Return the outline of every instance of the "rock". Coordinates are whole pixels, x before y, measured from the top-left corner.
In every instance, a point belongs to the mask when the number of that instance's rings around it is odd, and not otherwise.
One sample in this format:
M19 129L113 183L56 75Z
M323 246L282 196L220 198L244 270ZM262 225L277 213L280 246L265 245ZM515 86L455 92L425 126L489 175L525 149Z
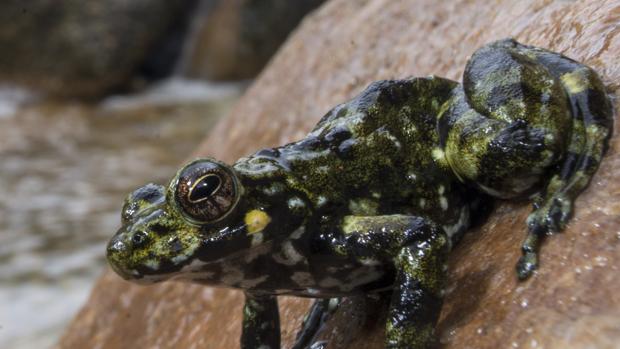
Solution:
M198 15L195 20L196 26L191 42L188 56L183 64L182 73L189 77L216 80L236 80L253 78L258 74L285 39L307 13L321 4L324 0L221 0L213 4L207 2L203 4L202 15Z
M536 0L487 2L483 0L449 2L374 0L361 1L333 0L312 15L289 40L227 118L223 119L196 153L231 161L262 147L278 145L302 137L328 109L354 96L373 80L434 74L458 80L467 58L477 48L496 39L512 36L522 42L564 53L591 66L601 74L611 93L618 93L620 42L616 27L620 4L617 0L575 2ZM497 205L486 223L468 233L450 257L447 293L438 328L442 348L615 348L620 341L620 280L617 276L620 256L620 182L615 177L620 161L620 139L615 137L591 185L577 201L575 217L563 233L548 238L542 249L541 269L527 282L517 282L514 266L520 254L519 246L525 235L525 219L531 208L525 203L502 203ZM242 297L238 291L208 288L170 282L148 288L129 284L107 271L95 286L90 299L61 339L59 347L115 347L236 348L240 331ZM285 297L281 302L284 348L290 345L310 301ZM381 348L383 339L381 315L370 318L356 340L338 348ZM350 319L341 316L325 333L336 338Z
M0 81L19 84L56 95L71 96L96 96L125 83L144 60L168 29L184 12L192 1L140 0L129 1L119 0L92 1L70 0L63 1L35 0L26 2L12 0L1 2L0 11Z

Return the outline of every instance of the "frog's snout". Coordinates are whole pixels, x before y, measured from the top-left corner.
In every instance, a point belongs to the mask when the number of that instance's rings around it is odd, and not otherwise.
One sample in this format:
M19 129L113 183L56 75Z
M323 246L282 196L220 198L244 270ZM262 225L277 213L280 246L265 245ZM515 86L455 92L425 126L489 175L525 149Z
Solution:
M136 278L132 274L126 267L125 263L130 253L129 248L124 240L123 242L122 234L119 232L110 240L107 246L106 253L106 257L110 266L118 275L127 280Z

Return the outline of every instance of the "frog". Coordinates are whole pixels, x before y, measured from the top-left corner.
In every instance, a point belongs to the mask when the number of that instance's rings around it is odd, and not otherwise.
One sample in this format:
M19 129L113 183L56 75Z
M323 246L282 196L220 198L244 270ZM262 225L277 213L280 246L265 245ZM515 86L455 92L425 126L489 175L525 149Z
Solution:
M172 279L244 291L241 348L281 348L277 297L283 295L316 298L293 348L311 346L320 319L331 311L325 300L361 295L386 297L385 348L426 348L433 345L446 282L447 258L485 204L494 200L526 200L534 206L524 225L525 235L520 259L516 263L516 278L524 280L536 273L541 243L548 234L564 230L572 215L575 200L591 181L607 149L613 122L613 108L601 79L592 68L553 51L522 44L510 38L489 43L475 51L466 64L461 83L435 76L376 81L355 97L327 112L305 138L279 147L264 148L229 165L213 158L197 158L181 168L167 186L150 183L128 194L121 213L122 226L107 245L107 259L112 269L124 279L145 285ZM323 347L325 343L316 342L312 348Z

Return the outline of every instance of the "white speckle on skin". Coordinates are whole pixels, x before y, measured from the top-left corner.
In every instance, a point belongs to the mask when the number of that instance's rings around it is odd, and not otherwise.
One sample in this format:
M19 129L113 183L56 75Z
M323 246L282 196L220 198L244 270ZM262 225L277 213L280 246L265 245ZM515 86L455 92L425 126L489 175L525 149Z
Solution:
M426 204L426 199L422 198L419 200L419 204L420 208L425 208Z
M381 262L375 259L371 258L364 258L359 260L359 262L363 265L368 266L372 266L381 265Z
M330 168L327 166L319 166L315 168L316 172L320 174L324 174L329 173Z
M267 243L263 243L258 245L254 248L249 249L245 254L244 258L244 262L246 263L250 263L259 256L264 255L270 252L271 245L271 241Z
M251 242L251 246L254 247L261 244L264 240L264 236L262 232L258 232L251 235L252 237Z
M381 133L383 133L394 145L397 149L401 149L402 147L401 142L393 135L387 130L384 129Z
M478 183L478 186L486 193L499 198L503 198L504 197L502 193L491 188Z
M222 264L222 274L221 283L225 285L236 286L245 279L244 274L242 270L236 267L232 266L228 264Z
M441 196L439 199L440 205L442 209L442 210L446 211L448 208L448 202L446 198L447 197Z
M194 258L191 263L188 264L182 267L180 271L180 274L193 272L198 270L206 264L206 263L202 261L197 258Z
M255 279L244 280L239 283L239 287L246 289L255 287L266 280L267 280L268 276L269 275L263 275L263 276L255 278Z
M316 200L316 206L319 207L320 207L326 204L327 203L327 199L326 197L321 195L322 196L318 196Z
M306 227L302 226L300 227L294 231L293 232L290 236L291 239L298 239L303 236L303 235L305 232L305 228Z
M189 256L185 254L181 254L176 256L172 258L171 257L171 261L176 265L179 264L183 262L189 258Z
M313 295L319 295L321 293L320 290L319 290L312 288L308 288L307 290L308 294Z
M145 260L144 265L151 269L155 270L159 269L160 263L158 260L154 259L150 259L146 261Z
M442 227L448 238L448 242L450 249L451 247L454 235L463 229L468 227L470 223L470 213L468 207L463 207L460 211L459 219L455 224L450 226L444 225Z
M288 208L292 210L304 208L305 207L305 203L298 197L292 197L287 201L288 207Z
M341 268L335 267L331 266L333 267L328 267L326 268L327 272L332 274L337 273L341 270L339 269Z
M341 282L338 279L330 277L326 277L319 282L319 286L326 288L338 287L342 286Z
M281 183L277 182L276 182L271 185L267 187L263 190L264 193L269 196L273 196L278 194L282 192L285 187Z
M384 273L380 270L376 268L370 267L362 267L354 270L347 276L348 284L343 284L340 288L341 290L346 292L351 290L358 286L362 285L378 280Z
M295 263L299 262L305 259L304 256L299 253L292 244L293 243L289 240L288 240L283 243L283 251L285 255L287 258Z
M314 279L310 273L306 272L296 272L291 276L291 280L301 287L305 287L314 285L315 283Z
M294 265L300 262L305 260L305 257L298 252L292 244L291 240L287 240L282 243L282 247L281 254L274 254L273 259L278 263L286 265Z
M443 185L439 185L438 188L438 193L439 195L443 195L445 191L445 187Z

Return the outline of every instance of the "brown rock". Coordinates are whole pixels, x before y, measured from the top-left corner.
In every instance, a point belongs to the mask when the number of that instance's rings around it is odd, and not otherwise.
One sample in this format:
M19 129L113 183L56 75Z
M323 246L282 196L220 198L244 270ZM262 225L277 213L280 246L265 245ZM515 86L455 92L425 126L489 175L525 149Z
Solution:
M477 48L496 39L512 36L522 42L562 52L595 68L613 93L618 92L620 75L616 60L620 53L620 38L617 26L620 16L620 1L500 1L491 3L481 0L442 2L428 0L410 1L376 0L358 1L334 0L312 15L287 43L229 116L216 127L197 153L232 161L261 147L276 145L302 137L329 108L355 95L373 80L433 74L458 80L468 56ZM620 338L620 279L617 275L620 262L620 182L613 177L620 163L620 140L615 137L598 173L589 188L576 202L576 215L564 233L550 237L544 245L540 271L530 281L518 283L513 267L520 254L519 246L525 234L525 217L531 208L525 203L505 203L498 205L486 223L468 234L451 256L446 300L438 328L443 348L617 348ZM147 288L128 284L108 272L97 282L90 300L67 331L59 347L170 347L235 348L239 335L241 296L237 291L215 290L182 284L169 283ZM281 301L284 345L289 347L308 304L306 300L287 298ZM373 321L347 348L381 348L383 333L381 321ZM333 329L345 328L345 316Z

